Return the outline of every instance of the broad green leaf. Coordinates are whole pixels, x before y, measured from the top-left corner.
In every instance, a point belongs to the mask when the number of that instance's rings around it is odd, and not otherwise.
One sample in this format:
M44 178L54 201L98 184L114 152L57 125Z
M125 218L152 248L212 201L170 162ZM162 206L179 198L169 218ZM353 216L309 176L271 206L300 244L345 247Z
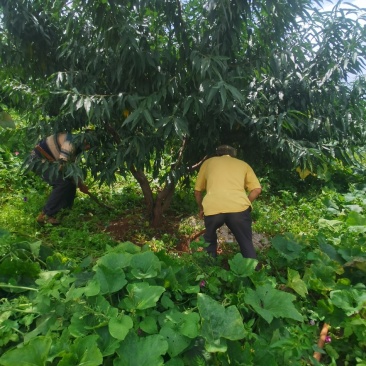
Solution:
M34 339L38 336L44 334L57 324L57 315L53 313L52 314L48 313L47 314L47 315L42 316L37 319L37 324L36 328L29 332L25 333L24 338L24 343L26 343Z
M141 248L135 244L129 241L127 241L117 245L116 247L111 248L109 252L113 254L114 253L124 253L125 257L124 259L123 257L123 264L120 265L126 266L129 265L131 259L133 254L139 253L141 252Z
M349 226L365 226L366 224L366 220L365 216L360 214L360 213L353 211L349 213L347 217L346 222Z
M73 352L77 355L78 365L89 366L95 366L103 364L103 358L101 352L97 346L97 342L98 336L96 335L92 335L82 338L76 339L74 344L72 348Z
M164 365L164 361L161 356L166 354L168 348L168 344L165 338L161 335L153 335L145 337L138 337L132 330L130 332L122 343L120 347L117 351L119 357L114 360L114 366L160 366Z
M191 341L188 337L185 336L180 333L179 329L176 329L169 326L163 326L160 331L160 334L166 338L169 347L168 348L168 353L171 357L175 357L180 354L190 345Z
M310 289L321 291L329 291L334 289L336 273L343 270L341 266L337 262L333 262L334 264L333 266L327 265L319 261L315 262L310 267L306 268L305 273L303 277L303 280L306 284L309 290Z
M98 295L100 292L100 282L96 279L98 278L93 278L93 279L89 281L84 289L84 293L86 297L94 296Z
M99 265L96 269L96 275L95 273L96 278L100 285L100 294L110 294L118 291L124 287L127 283L123 269L115 269L115 270Z
M320 228L327 228L333 230L333 231L338 232L342 229L343 225L344 225L342 221L336 220L319 219L318 222L318 224Z
M147 316L141 321L139 325L142 331L143 330L145 333L150 334L154 334L158 332L157 322L156 318L155 318L151 316Z
M140 253L133 256L130 263L132 268L131 272L137 279L152 278L157 276L161 269L161 265L160 261L156 255L151 251Z
M1 112L0 113L0 127L4 128L8 128L15 129L16 127L16 126L12 118L7 112L3 111Z
M88 329L89 323L89 318L86 313L85 315L83 312L77 312L72 315L72 316L70 320L70 324L68 328L69 331L72 336L76 338L82 337L87 335L89 331Z
M199 333L199 322L200 318L198 313L192 312L180 312L174 308L170 310L166 311L160 319L160 323L169 325L170 327L178 329L180 333L190 338L196 338Z
M116 338L112 337L109 331L108 326L107 326L96 328L95 331L98 335L98 339L97 341L98 347L100 350L103 356L104 357L108 356L113 355L120 345L120 341Z
M335 290L330 292L330 298L332 303L339 308L343 309L347 316L351 316L355 314L360 312L361 310L365 308L366 302L366 291L365 287L362 289L353 289Z
M171 359L163 364L165 365L163 366L183 366L185 365L183 360L181 358L177 357L172 359ZM361 365L359 366L363 366L365 365Z
M129 331L133 326L133 322L131 318L131 317L122 314L121 316L111 318L108 325L110 334L115 338L119 340L124 340L127 335Z
M245 332L242 318L236 306L230 306L226 308L222 305L207 295L201 293L197 295L199 300L197 304L201 319L201 335L206 339L206 349L215 350L222 352L226 352L226 343L224 339L237 340L244 338Z
M298 321L302 321L303 317L294 306L293 302L296 298L294 295L274 289L269 285L265 285L257 288L256 290L248 289L244 297L245 304L252 306L255 311L269 323L271 323L274 318L290 318Z
M112 252L114 253L108 253L99 259L98 258L97 264L95 268L100 265L104 265L103 266L108 268L111 270L118 270L126 267L130 264L131 256L123 253L118 253Z
M0 358L0 364L3 366L42 366L46 365L47 361L47 357L51 347L52 342L52 338L48 336L42 336L33 339L22 347L12 349L4 353Z
M77 338L74 343L71 347L70 352L65 354L64 356L58 364L60 366L78 365L87 366L97 366L103 364L103 357L101 352L97 346L98 335L92 335L81 338Z
M236 276L241 277L247 277L253 274L255 271L256 266L258 262L257 260L250 258L245 258L239 253L237 253L234 257L233 259L229 260L230 269Z
M119 306L127 310L141 310L150 308L155 306L160 297L165 290L165 288L160 286L152 286L144 282L140 283L128 284L127 289L128 295L120 302Z
M363 208L361 206L354 204L352 205L346 205L344 206L352 212L358 213L359 214L363 212Z
M349 262L350 261L351 261L355 258L361 257L365 257L365 253L363 252L363 248L359 246L347 246L349 247L345 247L338 250L338 252L342 257L344 259Z
M342 258L338 253L336 249L333 245L327 243L326 240L322 241L319 242L319 246L322 251L323 252L331 259L338 262L343 263L343 259Z
M304 281L300 279L300 274L296 271L289 268L288 269L288 279L287 286L297 292L300 296L305 297L308 292L307 287Z
M299 257L303 248L303 246L298 243L292 234L286 234L285 236L279 235L275 236L272 240L272 246L282 255L289 261L291 261Z

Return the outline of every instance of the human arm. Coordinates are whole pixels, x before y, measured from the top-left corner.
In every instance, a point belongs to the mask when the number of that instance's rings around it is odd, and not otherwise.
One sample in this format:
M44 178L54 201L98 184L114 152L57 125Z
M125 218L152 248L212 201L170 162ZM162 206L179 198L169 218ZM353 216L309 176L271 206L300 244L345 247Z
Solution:
M78 182L78 187L81 192L87 194L89 194L89 190L87 186L81 181Z
M202 203L203 197L203 193L204 192L195 190L194 193L196 202L198 206L199 210L199 216L202 220L204 213Z
M248 196L248 200L249 199L251 203L255 201L253 200L256 200L261 193L262 192L262 188L256 188L252 190L251 190Z

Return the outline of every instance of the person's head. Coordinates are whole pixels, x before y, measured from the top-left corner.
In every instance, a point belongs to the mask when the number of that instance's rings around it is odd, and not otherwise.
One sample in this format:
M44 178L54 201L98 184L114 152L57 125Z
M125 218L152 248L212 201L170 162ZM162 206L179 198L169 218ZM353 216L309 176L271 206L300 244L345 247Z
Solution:
M90 134L93 133L93 130L88 129L78 135L77 135L74 142L76 147L76 153L78 154L82 152L82 151L89 150L91 147ZM88 135L90 136L85 136Z
M216 148L216 154L219 156L228 155L232 157L236 157L237 155L237 150L234 148L228 145L222 145Z

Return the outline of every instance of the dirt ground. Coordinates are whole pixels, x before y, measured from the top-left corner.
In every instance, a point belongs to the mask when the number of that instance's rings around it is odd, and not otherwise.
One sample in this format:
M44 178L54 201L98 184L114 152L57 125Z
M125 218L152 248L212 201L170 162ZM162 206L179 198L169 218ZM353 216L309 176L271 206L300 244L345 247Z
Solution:
M115 241L129 241L138 245L143 245L152 240L169 240L175 243L173 248L170 246L170 250L181 252L190 252L190 246L191 242L199 240L204 231L203 221L194 216L186 217L176 216L171 214L164 217L163 221L160 227L155 229L149 227L148 223L141 212L134 212L123 216L117 220L111 222L105 230ZM236 243L235 239L225 224L223 227L218 230L218 244L219 242L218 253L225 244ZM253 232L253 244L257 250L262 250L269 246L269 239L263 234Z

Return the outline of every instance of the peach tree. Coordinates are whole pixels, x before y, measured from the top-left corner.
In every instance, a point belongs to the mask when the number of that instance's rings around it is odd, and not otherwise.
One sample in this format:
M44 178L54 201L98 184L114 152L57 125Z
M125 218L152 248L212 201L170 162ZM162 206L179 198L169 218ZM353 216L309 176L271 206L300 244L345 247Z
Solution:
M285 3L264 0L242 1L175 1L59 0L55 1L27 0L0 0L1 27L0 56L3 67L0 73L2 103L27 112L28 134L32 141L53 131L68 130L79 131L90 125L95 131L92 148L86 156L86 163L96 181L112 184L117 174L132 174L140 184L151 223L156 227L161 221L163 212L169 207L176 186L192 173L205 156L212 154L218 143L234 144L251 164L309 168L314 172L325 168L331 159L354 160L354 152L364 142L364 82L362 78L365 50L364 9L349 6L345 9L338 4L329 12L319 10L320 1L292 0ZM353 83L346 82L352 76Z

